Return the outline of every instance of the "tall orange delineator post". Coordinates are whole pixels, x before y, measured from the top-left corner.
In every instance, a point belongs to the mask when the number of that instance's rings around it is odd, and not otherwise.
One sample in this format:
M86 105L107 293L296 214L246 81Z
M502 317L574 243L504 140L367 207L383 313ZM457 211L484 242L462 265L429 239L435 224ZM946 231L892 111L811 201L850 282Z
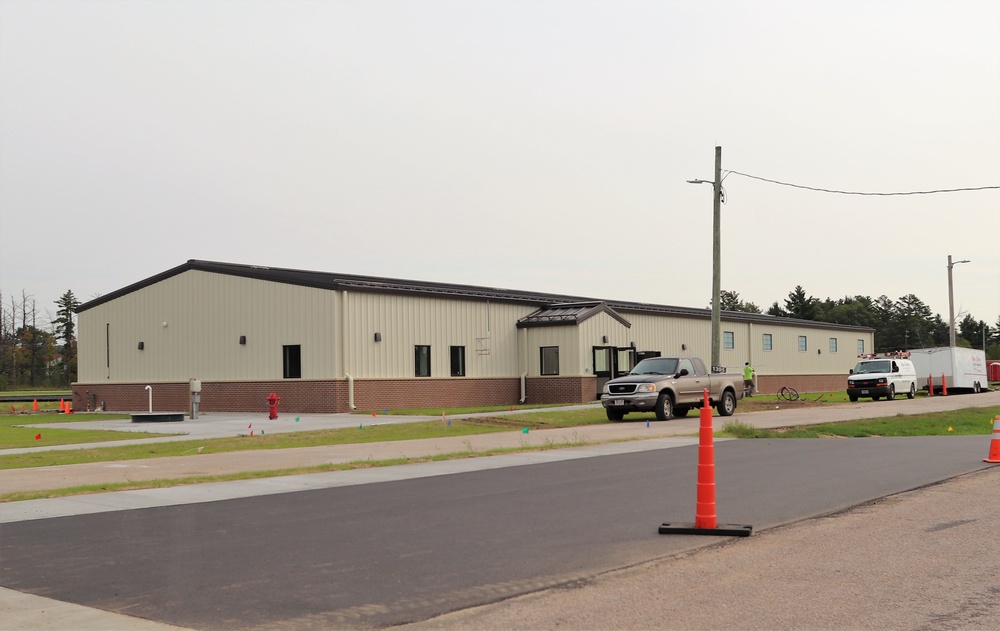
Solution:
M947 388L946 377L944 373L942 373L942 396L947 396Z
M987 458L982 460L985 462L996 463L1000 463L1000 416L995 416L992 433L992 437L989 454Z
M929 374L928 382L929 396L934 396L933 374Z
M752 525L725 524L720 526L717 522L716 507L714 453L712 413L708 391L706 388L703 392L703 402L700 413L698 462L696 514L694 524L682 524L664 523L659 527L658 534L695 534L725 536L749 536L752 531Z

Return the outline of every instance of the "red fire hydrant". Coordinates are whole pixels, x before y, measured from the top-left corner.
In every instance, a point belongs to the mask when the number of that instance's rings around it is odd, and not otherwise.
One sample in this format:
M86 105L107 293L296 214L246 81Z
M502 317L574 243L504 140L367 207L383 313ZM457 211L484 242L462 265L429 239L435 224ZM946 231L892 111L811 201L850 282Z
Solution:
M280 397L275 393L272 392L266 399L269 405L269 419L273 420L278 418L278 402L280 401Z

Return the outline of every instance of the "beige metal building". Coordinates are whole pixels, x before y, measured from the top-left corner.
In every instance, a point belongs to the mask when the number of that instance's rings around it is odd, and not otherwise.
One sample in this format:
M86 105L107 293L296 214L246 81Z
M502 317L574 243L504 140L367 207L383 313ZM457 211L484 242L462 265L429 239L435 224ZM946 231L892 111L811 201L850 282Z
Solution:
M663 355L710 356L711 318L708 310L480 287L191 260L186 263L86 303L78 309L79 380L73 387L75 409L145 410L151 391L155 411L189 410L192 379L201 383L201 411L266 411L265 398L272 392L279 394L283 412L335 412L410 408L593 401L606 379L627 372L641 357ZM748 360L757 368L759 390L769 393L787 385L802 391L841 389L857 354L874 350L873 329L734 312L722 312L722 363L735 372Z

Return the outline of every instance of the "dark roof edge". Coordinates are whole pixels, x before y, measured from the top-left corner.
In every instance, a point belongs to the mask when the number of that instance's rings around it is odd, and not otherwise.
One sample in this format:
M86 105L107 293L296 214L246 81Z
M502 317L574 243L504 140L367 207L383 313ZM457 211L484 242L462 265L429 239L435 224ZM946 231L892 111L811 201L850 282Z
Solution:
M185 272L194 270L322 289L355 289L371 292L406 294L425 294L533 305L545 305L565 303L602 303L622 321L627 322L623 313L644 313L699 318L711 318L710 309L704 309L612 300L477 286L301 270L190 259L185 263L84 303L75 310L77 314ZM860 331L874 331L874 328L724 310L720 316L725 321Z

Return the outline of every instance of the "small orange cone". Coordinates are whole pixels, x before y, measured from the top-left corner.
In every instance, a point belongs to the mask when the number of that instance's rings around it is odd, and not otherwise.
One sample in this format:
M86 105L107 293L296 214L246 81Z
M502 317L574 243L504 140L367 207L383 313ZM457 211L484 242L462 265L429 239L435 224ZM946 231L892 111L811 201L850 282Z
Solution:
M994 420L992 437L989 454L987 458L982 460L985 462L996 463L1000 463L1000 416L995 416Z
M66 412L64 399L60 399L59 410L62 414Z
M37 399L34 399L33 406L32 410L37 412L39 409L38 403Z

